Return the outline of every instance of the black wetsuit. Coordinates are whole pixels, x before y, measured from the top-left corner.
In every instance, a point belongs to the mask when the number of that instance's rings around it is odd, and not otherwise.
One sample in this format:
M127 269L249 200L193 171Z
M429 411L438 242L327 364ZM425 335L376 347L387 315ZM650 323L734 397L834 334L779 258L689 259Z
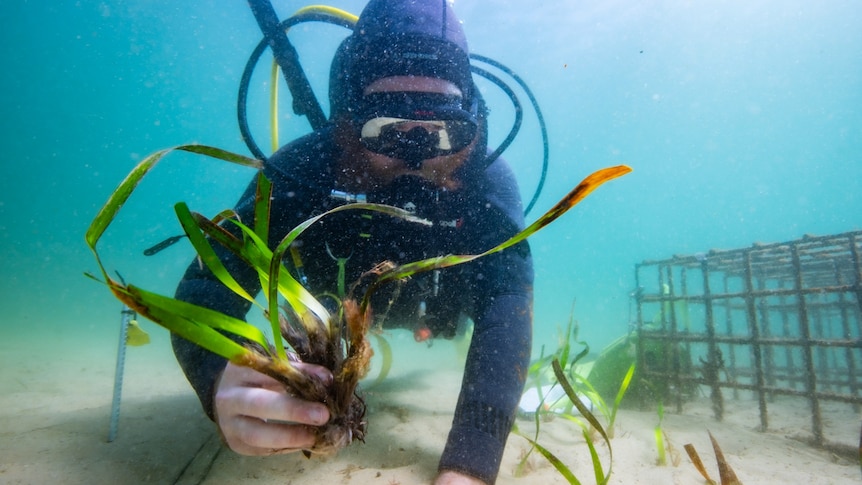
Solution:
M460 315L467 315L476 323L454 419L439 468L459 471L492 483L496 478L504 446L523 387L531 349L532 266L528 244L524 243L468 264L415 276L401 286L395 304L387 305L392 292L382 289L380 301L372 301L376 316L386 310L385 325L411 326L419 316L420 302L424 302L424 323L438 336L452 338ZM401 206L434 223L429 227L374 213L347 211L324 219L307 230L298 242L307 287L315 294L337 291L338 265L326 251L337 257L351 257L345 264L345 281L348 285L383 259L403 263L437 255L479 253L505 240L523 227L522 209L515 179L508 165L501 158L479 173L467 179L460 190L443 192L411 178L399 179L386 189L368 195L369 201ZM337 188L334 173L339 150L333 140L332 127L308 135L282 148L265 164L264 173L274 184L269 245L274 247L289 230L302 221L342 202L330 197L330 191ZM243 319L251 304L230 291L195 262L189 267L178 288L176 297ZM174 350L210 418L213 414L214 382L227 361L174 335ZM253 295L260 289L257 275L237 259L228 257L227 268ZM255 188L253 181L235 208L244 222L252 224Z

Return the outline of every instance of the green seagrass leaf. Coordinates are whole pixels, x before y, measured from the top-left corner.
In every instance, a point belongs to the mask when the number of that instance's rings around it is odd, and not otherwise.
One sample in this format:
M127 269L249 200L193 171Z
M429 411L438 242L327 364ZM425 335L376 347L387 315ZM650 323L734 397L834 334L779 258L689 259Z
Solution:
M432 224L425 219L419 218L404 210L393 206L369 203L356 203L339 206L303 222L298 225L285 236L278 245L270 258L269 275L269 304L271 308L270 315L273 315L272 309L275 304L275 288L279 288L279 290L294 310L301 315L309 309L322 321L326 322L329 318L329 314L315 298L285 270L281 262L286 252L295 239L314 223L327 216L339 212L353 210L368 210L382 213L412 222L428 225ZM285 287L291 290L287 292L281 291ZM287 281L283 283L285 277Z
M205 145L195 144L191 144L175 147L174 150L178 150L205 155L209 157L226 161L255 169L262 169L263 165L261 161L257 159L248 157L219 148Z
M526 440L553 465L556 470L566 479L569 484L576 485L580 485L580 482L566 465L552 453L533 439L515 430L514 432Z
M190 241L201 260L210 270L217 279L233 292L254 304L260 306L255 300L233 277L228 271L205 236L201 228L184 202L180 202L175 205L175 212Z
M611 416L609 422L609 427L613 427L613 422L614 424L616 414L627 391L631 383L636 367L634 363L632 363L629 368L622 382L615 398Z
M604 428L590 411L586 407L579 398L569 382L566 378L562 368L558 360L554 359L552 363L553 370L558 382L563 388L571 401L581 414L601 435L604 439L608 447L610 453L612 458L612 452L610 440Z
M240 352L237 348L246 349L216 330L221 330L258 344L266 350L270 347L263 333L257 327L242 320L228 316L220 312L155 293L130 285L124 290L135 302L131 307L153 321L195 343L229 359L235 358Z
M201 154L249 167L259 169L263 167L261 161L213 147L193 144L179 146L158 151L148 156L141 161L118 186L97 214L87 231L85 237L88 246L94 250L96 244L116 215L145 175L166 155L174 151L183 151Z
M551 223L583 199L599 186L606 182L631 172L631 168L624 165L600 169L588 176L551 209L529 226L502 243L479 254L471 255L450 255L431 258L398 266L381 274L375 283L370 285L362 301L362 309L366 307L371 295L379 286L388 281L406 278L418 273L436 269L440 269L469 262L482 257L498 252L515 245L526 239L539 230Z
M597 485L603 485L607 483L607 478L604 473L602 465L596 450L595 445L587 429L582 429L582 435L583 435L589 450L595 478Z
M91 249L95 251L95 247L98 241L142 179L162 157L172 150L166 149L157 152L143 159L127 176L118 186L94 218L85 235L86 242Z
M272 184L266 176L264 176L263 172L259 172L257 179L256 195L255 200L254 225L255 232L261 240L268 241L269 237L270 218L272 195Z

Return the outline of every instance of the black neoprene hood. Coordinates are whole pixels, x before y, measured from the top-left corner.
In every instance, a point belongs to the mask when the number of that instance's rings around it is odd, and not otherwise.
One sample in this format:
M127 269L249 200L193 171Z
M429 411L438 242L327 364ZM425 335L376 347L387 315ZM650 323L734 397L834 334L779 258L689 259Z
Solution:
M446 0L371 0L362 12L351 36L347 38L340 48L332 67L330 93L333 114L345 113L359 102L366 87L378 79L394 76L426 76L450 81L460 89L468 106L473 97L473 84L469 61L467 42L459 21Z

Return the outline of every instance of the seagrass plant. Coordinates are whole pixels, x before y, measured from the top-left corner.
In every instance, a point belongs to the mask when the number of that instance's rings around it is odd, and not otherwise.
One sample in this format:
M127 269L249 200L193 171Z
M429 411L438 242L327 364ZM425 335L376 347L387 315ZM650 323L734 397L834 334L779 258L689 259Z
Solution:
M178 220L200 259L225 286L257 306L268 317L274 339L271 343L254 325L210 309L151 292L137 286L113 279L101 260L97 247L99 240L143 178L168 153L178 150L199 154L257 169L263 168L260 161L212 147L200 145L185 145L159 151L143 159L121 183L95 217L86 233L86 242L93 252L103 281L116 297L138 313L184 338L239 365L249 367L277 379L292 393L303 399L326 403L332 416L328 424L318 428L316 444L304 453L331 454L355 440L363 440L366 432L365 405L357 391L358 381L367 371L372 352L367 336L372 319L368 301L373 292L385 283L404 279L421 272L457 265L503 250L525 239L567 211L602 183L630 172L627 166L605 168L590 175L549 211L524 230L501 244L477 255L448 255L399 265L383 261L375 268L369 268L365 276L372 279L361 299L349 294L342 299L338 312L332 314L286 270L282 260L291 243L308 227L329 214L347 210L366 210L380 212L421 224L431 224L398 208L376 204L360 203L343 205L301 223L288 233L273 250L268 247L271 184L260 171L258 177L254 221L240 221L232 211L226 210L212 219L191 211L182 201L174 206ZM212 243L222 245L255 270L259 278L265 301L262 305L241 287L216 255ZM334 378L331 385L298 370L292 362L297 358L304 362L322 365L331 371ZM231 334L244 343L238 343L225 334ZM292 352L288 353L285 340Z
M555 455L539 443L540 426L542 413L560 417L575 423L581 428L582 434L590 454L595 482L599 484L607 484L612 471L613 452L611 443L614 433L614 426L617 412L628 389L635 371L635 365L631 365L620 384L613 404L609 405L586 377L582 376L578 371L577 363L589 354L589 346L586 342L577 340L578 328L575 322L573 305L567 328L560 341L560 349L548 356L543 356L531 363L528 373L528 379L536 382L536 389L541 389L546 369L550 366L554 376L555 384L562 387L571 404L560 411L545 411L544 402L547 396L543 397L534 415L535 421L535 433L533 437L529 437L516 428L514 432L529 442L532 447L522 458L516 468L516 476L525 469L530 454L535 450L551 463L560 474L571 484L577 485L581 483L571 470ZM610 461L606 472L599 458L595 444L594 433L602 437L608 449ZM584 395L605 418L607 424L603 426L592 412L581 402L580 395ZM584 348L569 361L573 343L581 344Z

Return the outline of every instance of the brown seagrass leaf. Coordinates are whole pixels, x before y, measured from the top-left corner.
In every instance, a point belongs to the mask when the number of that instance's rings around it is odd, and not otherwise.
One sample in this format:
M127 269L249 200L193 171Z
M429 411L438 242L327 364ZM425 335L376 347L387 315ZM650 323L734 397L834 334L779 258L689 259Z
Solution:
M726 460L718 443L710 432L709 435L715 454L718 465L721 485L742 485L732 469Z
M709 485L716 485L716 481L712 480L705 468L704 465L695 448L693 444L685 444L684 447L685 450L692 462L695 467L705 479Z
M502 243L479 254L465 255L446 255L408 263L394 267L381 273L377 280L369 286L361 302L360 309L364 312L367 307L371 295L383 284L389 281L407 278L415 274L432 270L445 268L469 262L506 249L519 243L557 219L601 185L608 181L628 174L633 169L624 165L602 168L589 175L583 180L570 192L554 206L532 224Z

